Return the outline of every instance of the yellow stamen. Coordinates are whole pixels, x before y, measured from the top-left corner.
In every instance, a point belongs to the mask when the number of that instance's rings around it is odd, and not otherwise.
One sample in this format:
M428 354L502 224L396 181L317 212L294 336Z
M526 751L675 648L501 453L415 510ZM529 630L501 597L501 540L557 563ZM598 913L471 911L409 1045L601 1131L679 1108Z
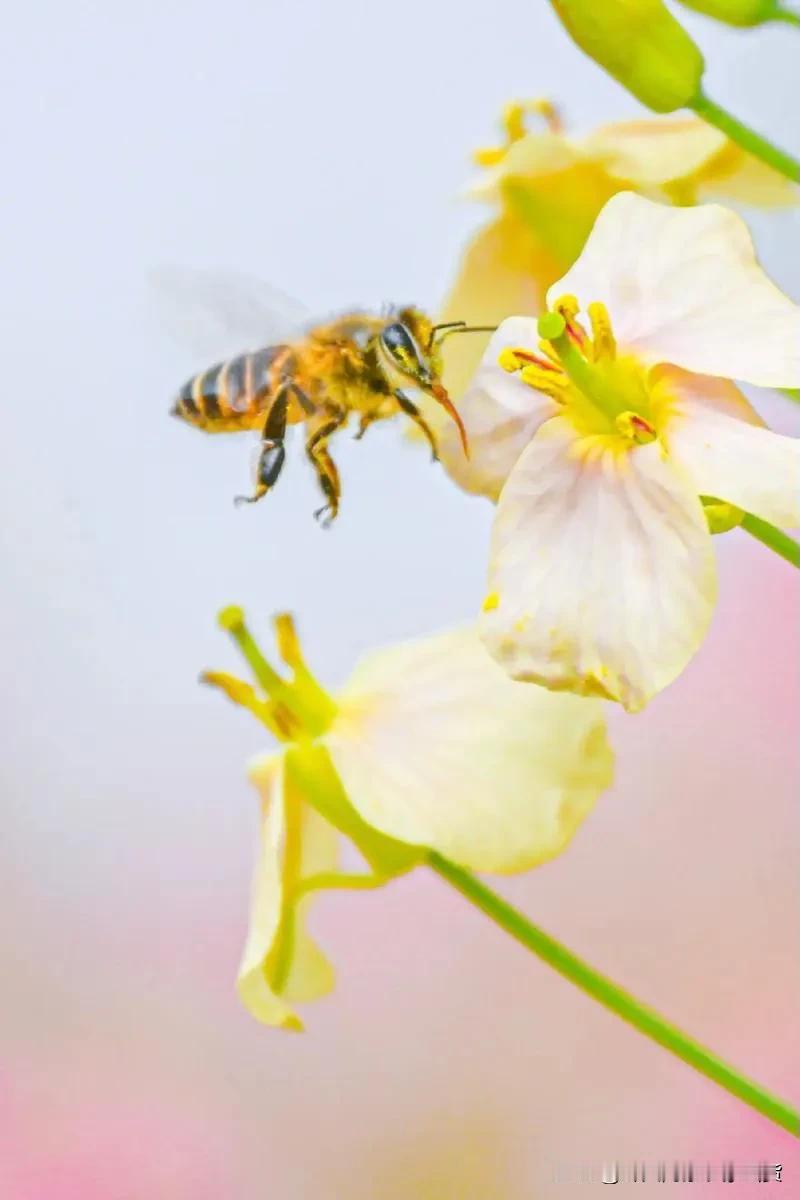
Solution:
M500 597L498 592L494 591L487 594L482 604L482 610L485 612L489 612L498 608L500 601Z
M549 360L560 369L562 369L562 365L558 356L551 343L541 338L538 343L541 354Z
M553 310L561 314L561 315L568 324L574 320L580 310L580 305L576 297L570 294L566 294L558 299L553 306Z
M657 436L656 430L648 421L639 414L630 410L619 414L615 420L616 429L625 437L637 444L642 445L653 442Z
M294 669L306 669L299 640L292 616L288 613L275 614L273 621L275 629L278 652L285 664Z
M522 139L526 135L525 120L526 105L519 102L513 102L506 105L502 113L501 122L509 144Z
M562 131L562 122L557 108L547 98L538 98L531 100L509 102L502 111L500 121L505 140L502 146L482 147L473 152L473 162L482 167L495 167L502 161L510 147L527 136L526 116L531 113L541 117L549 132L559 135Z
M552 371L548 368L528 363L520 372L520 378L527 385L549 396L560 403L564 403L566 399L565 393L569 386L569 379L564 373Z
M506 347L501 350L497 360L502 369L510 373L514 373L520 369L522 362L517 355L517 351L511 347Z
M506 153L507 147L504 146L500 147L484 147L476 149L473 153L473 160L478 166L485 167L490 167L498 165L502 160Z
M605 305L600 302L591 302L588 307L588 314L591 326L593 349L593 361L612 360L616 358L617 347L609 315Z
M578 345L583 352L589 341L588 333L583 326L577 319L577 314L581 308L576 297L572 295L566 295L558 299L553 308L566 322L568 336Z
M282 705L262 700L256 692L253 686L225 672L207 671L200 675L200 682L221 690L231 702L249 711L260 721L280 740L290 740L299 731L299 725L293 715Z
M528 110L542 117L550 133L559 134L563 132L563 124L559 110L548 98L538 98L527 103Z

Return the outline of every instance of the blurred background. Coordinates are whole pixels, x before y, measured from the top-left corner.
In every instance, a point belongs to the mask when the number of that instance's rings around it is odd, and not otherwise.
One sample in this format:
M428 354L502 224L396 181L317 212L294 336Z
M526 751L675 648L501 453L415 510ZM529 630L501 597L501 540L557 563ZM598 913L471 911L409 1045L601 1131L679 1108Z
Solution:
M422 871L372 895L326 895L312 926L339 970L335 995L307 1010L303 1037L260 1027L238 1006L233 984L244 933L257 811L242 765L262 744L258 727L195 683L200 669L236 662L213 618L223 603L242 602L256 625L278 608L296 612L310 662L334 686L362 650L474 615L482 595L491 506L460 493L394 422L336 446L346 493L339 522L327 533L314 524L315 484L298 452L266 503L242 512L229 502L249 481L248 439L207 439L166 417L171 394L197 364L158 324L146 273L163 262L249 271L299 296L316 312L407 299L435 309L452 278L460 245L484 213L457 198L471 175L470 151L496 139L495 117L507 99L544 94L559 102L573 131L642 113L636 102L576 51L544 3L404 0L402 5L149 0L32 2L6 10L2 121L6 151L2 230L4 415L2 436L4 701L0 1072L0 1196L5 1200L261 1200L545 1198L586 1194L585 1186L553 1182L555 1167L638 1158L783 1162L790 1189L800 1170L791 1140L579 994ZM798 1070L797 844L797 580L790 567L739 532L718 539L722 595L709 640L688 670L639 717L610 713L619 777L562 858L500 888L548 931L766 1085L790 1094ZM738 33L682 13L707 54L709 94L797 153L800 131L790 111L800 39L788 26ZM800 295L800 222L787 212L750 215L764 263L786 291ZM777 429L800 432L790 400L754 398Z

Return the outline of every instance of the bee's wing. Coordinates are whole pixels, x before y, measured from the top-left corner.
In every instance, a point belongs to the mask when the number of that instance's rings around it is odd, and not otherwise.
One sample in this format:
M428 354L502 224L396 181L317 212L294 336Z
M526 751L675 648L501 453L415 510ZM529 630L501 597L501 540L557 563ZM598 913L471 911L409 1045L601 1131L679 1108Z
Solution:
M149 280L161 323L176 339L196 356L199 367L239 353L296 339L309 318L307 310L297 301L254 277L234 272L196 269L173 265L164 265L150 271Z

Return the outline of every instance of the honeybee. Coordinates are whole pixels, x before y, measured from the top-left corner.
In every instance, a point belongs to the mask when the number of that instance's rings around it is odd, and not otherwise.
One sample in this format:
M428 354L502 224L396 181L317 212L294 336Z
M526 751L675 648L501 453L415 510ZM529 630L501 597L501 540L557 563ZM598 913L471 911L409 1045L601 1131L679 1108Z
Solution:
M421 391L439 404L456 423L465 454L469 453L464 425L441 382L441 345L451 333L479 331L462 321L438 325L421 310L412 306L391 307L384 315L351 311L327 322L309 325L305 332L265 344L274 326L276 306L286 310L292 305L284 298L263 306L251 280L246 300L243 280L239 282L238 318L227 324L252 326L264 311L260 347L219 362L189 378L177 394L171 413L193 426L210 433L258 430L261 436L253 495L235 497L237 503L256 503L276 485L285 461L284 439L288 425L304 423L306 454L316 473L325 503L314 515L327 525L338 515L341 493L339 473L327 447L332 436L347 425L352 415L358 417L357 440L375 422L403 413L419 427L437 459L436 438L410 393ZM209 307L208 279L172 273L157 280L161 292L167 287L193 309Z

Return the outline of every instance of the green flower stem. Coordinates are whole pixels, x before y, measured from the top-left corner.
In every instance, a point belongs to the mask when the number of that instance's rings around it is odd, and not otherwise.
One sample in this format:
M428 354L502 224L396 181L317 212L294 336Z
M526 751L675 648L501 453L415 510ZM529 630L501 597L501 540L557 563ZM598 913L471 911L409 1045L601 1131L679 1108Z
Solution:
M800 27L800 14L791 10L781 8L777 8L771 16L771 20L787 23L795 26Z
M800 403L800 389L794 388L778 388L777 391L786 396L797 403Z
M800 182L800 162L758 134L700 92L693 102L688 105L694 112L707 122L720 130L746 151L775 169L793 182Z
M784 531L748 512L741 521L741 528L796 567L800 568L800 544Z
M800 1136L800 1114L788 1104L745 1076L588 965L536 926L469 872L431 850L427 860L429 866L495 923L572 983L648 1037L775 1123L796 1136Z

